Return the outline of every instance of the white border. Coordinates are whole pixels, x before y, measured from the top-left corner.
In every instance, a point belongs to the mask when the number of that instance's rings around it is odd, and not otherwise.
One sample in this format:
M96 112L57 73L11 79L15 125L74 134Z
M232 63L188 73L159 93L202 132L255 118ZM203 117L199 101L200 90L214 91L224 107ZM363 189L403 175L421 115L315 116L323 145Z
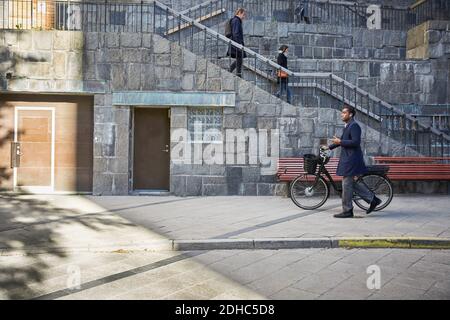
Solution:
M21 186L20 189L31 192L36 193L54 192L55 172L55 129L56 125L55 112L55 107L41 107L15 106L14 133L14 142L19 142L17 141L18 135L18 110L44 110L52 112L52 133L51 160L51 182L50 186ZM17 191L17 167L14 167L13 172L13 187L14 191Z

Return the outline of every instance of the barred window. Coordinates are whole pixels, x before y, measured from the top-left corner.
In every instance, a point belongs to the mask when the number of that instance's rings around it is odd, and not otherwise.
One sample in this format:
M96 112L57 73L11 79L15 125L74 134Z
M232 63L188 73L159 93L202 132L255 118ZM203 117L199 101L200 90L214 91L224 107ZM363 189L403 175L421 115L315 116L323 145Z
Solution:
M198 143L222 143L222 133L223 113L221 108L200 108L197 107L193 108L188 108L188 123L187 127L191 138L191 142Z

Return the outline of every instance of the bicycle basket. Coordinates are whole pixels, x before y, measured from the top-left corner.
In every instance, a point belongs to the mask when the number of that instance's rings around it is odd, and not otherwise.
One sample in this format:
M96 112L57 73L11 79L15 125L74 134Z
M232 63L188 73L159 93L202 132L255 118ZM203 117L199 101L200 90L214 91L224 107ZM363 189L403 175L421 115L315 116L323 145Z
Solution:
M304 162L304 171L308 173L309 174L313 174L316 172L317 166L320 160L319 157L313 154L306 154L303 156Z

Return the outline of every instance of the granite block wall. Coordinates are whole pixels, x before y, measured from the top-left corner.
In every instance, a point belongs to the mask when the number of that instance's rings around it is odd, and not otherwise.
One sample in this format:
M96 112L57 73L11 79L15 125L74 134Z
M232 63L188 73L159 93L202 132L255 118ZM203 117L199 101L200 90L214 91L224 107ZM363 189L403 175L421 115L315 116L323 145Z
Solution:
M130 123L132 107L112 104L112 93L122 91L161 91L236 92L236 103L235 107L223 107L223 129L263 131L270 134L278 132L269 143L269 148L273 145L278 156L297 156L317 150L321 138L326 138L339 133L342 127L336 107L339 103L323 93L315 92L306 95L313 103L305 102L297 106L288 104L248 82L238 78L210 62L156 35L148 34L61 32L54 31L1 31L0 36L1 49L0 74L12 73L12 79L4 79L2 90L41 93L48 92L89 94L94 96L94 195L113 195L128 194L131 190ZM285 194L287 185L277 183L274 172L269 170L270 164L264 164L260 157L253 164L246 158L245 163L226 162L222 164L195 164L171 163L171 192L176 195L264 195ZM364 148L366 156L389 152L393 154L415 154L403 145L385 137L361 118L364 134ZM187 126L188 107L172 107L171 131ZM255 156L250 152L249 143L244 148L245 157ZM238 157L243 155L236 150L234 156Z
M362 28L356 28L315 24L301 24L277 22L269 22L250 20L245 20L244 24L245 44L260 54L271 56L275 55L281 44L287 44L290 48L292 54L299 58L331 59L378 59L401 60L406 58L406 31L382 30L369 30Z
M435 59L423 61L396 61L362 60L310 59L289 59L289 68L294 71L303 72L330 72L356 85L374 95L392 104L416 104L420 105L435 104L445 104L450 103L450 92L448 86L448 81L450 66L450 60L442 59Z
M445 57L450 57L450 21L428 21L408 31L407 38L407 58L421 60L426 59L430 59Z
M246 46L259 53L276 61L277 50L281 44L287 44L289 48L289 68L294 71L303 72L331 72L392 104L444 104L450 102L449 78L450 61L444 56L423 61L406 61L406 47L407 33L403 31L371 30L322 25L311 25L249 20L244 22L244 32L246 36ZM447 35L443 32L437 35L435 40L439 38L437 46L445 49ZM436 28L443 23L436 23Z

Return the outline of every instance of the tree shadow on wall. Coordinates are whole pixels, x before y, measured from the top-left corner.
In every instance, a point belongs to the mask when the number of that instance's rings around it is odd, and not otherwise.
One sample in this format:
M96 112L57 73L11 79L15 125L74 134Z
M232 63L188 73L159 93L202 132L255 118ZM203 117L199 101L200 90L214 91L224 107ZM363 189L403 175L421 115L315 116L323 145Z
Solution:
M8 130L7 132L1 135L0 136L0 149L1 151L4 147L6 149L14 139L14 131L12 130ZM10 168L9 168L5 166L0 166L0 191L1 189L1 183L2 181L6 181L10 179L12 174ZM0 117L1 119L1 115L0 113Z
M17 74L17 67L22 63L37 63L48 62L45 58L38 53L30 51L16 52L9 46L4 45L0 47L0 90L8 91L8 83L22 78L24 77ZM0 128L0 150L6 150L8 144L14 140L14 130L9 130L6 132L1 133L1 126ZM8 167L0 166L0 182L7 180L11 178L11 173ZM10 33L17 37L17 44L23 41L27 41L23 37L24 31L19 31L15 30ZM7 95L2 95L0 102L0 121L4 116L1 109L7 107L4 103ZM0 183L0 191L2 188L2 184ZM10 120L14 122L14 119ZM5 127L9 127L6 124Z
M0 162L0 193L3 189L12 187L11 179L13 171L11 167L11 144L14 140L14 128L12 128L14 122L13 109L8 105L4 101L3 96L0 100L0 151L2 155ZM21 131L17 133L24 133Z
M9 81L11 81L26 78L17 73L17 68L20 63L36 63L49 62L45 57L45 56L38 52L29 50L30 51L23 51L17 52L12 49L10 45L2 45L0 48L0 90L8 90L8 85ZM23 39L24 32L31 32L29 31L23 31L13 30L15 31L10 31L13 37L17 35L17 43L23 43L29 41L29 39ZM5 34L9 32L6 30Z

